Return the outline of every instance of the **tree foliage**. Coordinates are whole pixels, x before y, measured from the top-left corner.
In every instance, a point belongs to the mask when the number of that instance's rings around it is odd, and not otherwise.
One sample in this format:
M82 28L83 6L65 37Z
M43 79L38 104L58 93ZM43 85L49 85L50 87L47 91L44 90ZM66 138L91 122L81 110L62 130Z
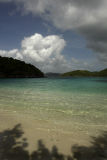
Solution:
M107 69L105 69L103 70L98 72L96 71L97 72L93 72L85 70L77 70L69 72L62 74L62 76L67 76L80 77L107 77Z
M17 60L12 58L2 57L0 55L0 77L3 78L35 78L44 77L44 75L39 69L34 66L30 64L28 64L23 61Z

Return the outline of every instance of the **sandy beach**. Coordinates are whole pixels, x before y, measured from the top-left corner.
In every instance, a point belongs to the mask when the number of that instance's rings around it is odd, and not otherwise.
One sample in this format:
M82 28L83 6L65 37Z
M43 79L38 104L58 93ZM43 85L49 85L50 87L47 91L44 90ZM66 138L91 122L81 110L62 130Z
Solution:
M38 120L30 115L26 114L22 114L17 112L8 111L0 110L0 132L1 132L7 129L12 129L15 125L20 124L21 124L22 130L24 131L24 135L23 136L27 138L29 144L28 149L31 152L37 148L38 139L39 140L43 140L43 142L47 148L51 150L52 146L56 145L59 151L60 152L64 154L70 154L71 152L71 148L74 144L85 145L89 145L90 139L90 133L87 133L86 135L86 130L78 130L78 132L74 131L74 128L76 128L76 126L73 126L72 122L70 126L66 124L66 126L59 123L55 123L51 121ZM94 131L94 126L90 126L91 132L92 134L92 127ZM96 136L98 133L99 132L96 132Z

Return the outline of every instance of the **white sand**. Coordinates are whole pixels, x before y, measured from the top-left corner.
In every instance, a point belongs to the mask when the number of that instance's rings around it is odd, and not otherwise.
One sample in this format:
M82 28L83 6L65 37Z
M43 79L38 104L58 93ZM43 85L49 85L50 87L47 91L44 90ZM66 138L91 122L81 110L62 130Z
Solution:
M73 144L88 145L90 140L90 136L89 133L84 130L79 130L78 128L78 131L73 130L74 127L71 121L71 125L66 124L66 126L62 124L58 123L57 124L52 121L37 120L36 118L28 114L23 114L16 112L0 110L0 132L4 130L9 128L10 129L14 127L15 125L20 123L24 132L24 138L25 136L28 140L29 146L29 150L32 151L36 149L38 140L42 139L45 145L50 149L54 145L58 146L59 152L66 154L70 154L71 152L71 147ZM91 130L95 130L94 126L91 126Z

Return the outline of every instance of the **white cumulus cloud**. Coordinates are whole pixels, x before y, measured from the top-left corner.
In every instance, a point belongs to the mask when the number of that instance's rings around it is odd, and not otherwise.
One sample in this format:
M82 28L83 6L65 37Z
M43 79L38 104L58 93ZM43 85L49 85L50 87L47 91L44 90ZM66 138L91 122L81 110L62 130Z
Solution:
M51 71L55 72L56 71L61 72L63 68L63 63L65 63L65 60L61 53L64 48L66 44L65 40L61 38L62 37L56 35L52 35L44 37L40 34L34 34L33 36L24 38L24 39L21 44L22 47L21 52L25 61L31 63L46 72ZM62 66L61 68L57 66Z
M107 47L104 45L107 44L107 0L0 0L0 2L7 2L11 1L16 3L24 15L25 14L32 13L32 14L37 16L38 15L42 17L42 18L51 22L58 28L62 29L63 30L73 30L80 34L84 36L87 41L87 47L92 49L93 51L97 53L98 57L98 58L101 62L106 61L103 63L107 62Z
M15 59L18 59L23 60L23 56L21 54L18 49L14 49L12 50L7 51L5 50L0 50L0 55L4 57L11 57Z
M61 53L64 48L66 44L65 40L59 36L55 35L52 35L44 37L40 34L37 34L37 33L29 37L25 37L23 41L22 39L21 45L21 49L20 50L16 49L10 50L11 51L0 50L0 55L6 57L12 57L16 59L22 60L28 63L30 63L41 69L42 71L47 72L51 72L49 71L56 72L62 72L66 70L67 70L68 65L66 60L62 54Z
M73 70L80 69L85 69L92 70L96 67L99 62L92 62L92 63L77 59L72 57L72 58L68 60L62 53L63 50L66 45L66 41L60 36L56 35L50 35L45 37L40 34L36 33L35 34L29 37L25 37L21 42L21 49L14 49L7 51L9 50L0 50L0 56L7 57L12 57L12 58L21 60L32 64L40 69L44 72L61 72L61 73Z

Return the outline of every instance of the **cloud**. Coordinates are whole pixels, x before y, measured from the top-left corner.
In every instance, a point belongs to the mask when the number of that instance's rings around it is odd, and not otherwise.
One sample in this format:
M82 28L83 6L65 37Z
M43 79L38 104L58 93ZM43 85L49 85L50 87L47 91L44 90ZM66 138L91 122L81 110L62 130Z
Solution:
M55 27L56 27L63 30L74 30L80 34L84 36L87 41L87 47L91 49L95 52L96 52L98 57L101 62L106 61L107 63L107 46L106 48L107 40L107 0L29 0L10 0L14 2L19 6L20 6L21 10L24 14L32 13L34 15L38 15L47 20L53 23ZM4 0L0 0L0 2L2 1ZM9 2L9 0L6 1Z
M44 37L40 34L35 33L35 34L29 37L25 37L23 41L22 39L21 46L21 50L15 49L7 51L5 50L0 50L0 55L4 57L12 57L15 59L23 60L24 61L28 63L30 63L41 69L42 71L47 72L59 72L63 73L69 71L79 69L84 69L93 70L96 66L98 62L96 63L91 62L93 63L86 62L82 60L78 60L78 59L72 57L71 59L67 60L63 54L62 56L62 52L65 46L66 46L66 42L62 37L55 35L51 35Z
M55 35L52 35L44 37L41 34L37 34L37 33L29 37L25 37L23 41L22 39L21 45L21 49L20 50L16 49L10 50L11 51L0 50L0 55L6 57L12 57L16 59L23 60L28 63L30 63L38 67L45 72L62 72L68 69L68 65L66 60L62 54L61 53L64 48L66 44L65 40L59 36Z
M98 63L98 61L93 63L94 62L87 62L82 60L78 60L78 59L72 57L72 58L68 60L62 53L63 50L66 45L66 41L61 37L56 35L50 35L45 37L40 34L36 33L35 34L29 37L25 37L21 42L21 49L15 49L7 51L5 50L0 50L0 55L4 57L12 57L15 59L23 60L24 61L28 63L30 63L34 65L40 69L45 72L59 72L63 73L68 71L80 69L86 69L91 70L96 69L96 67Z
M85 37L87 41L87 47L93 50L98 58L96 63L97 65L101 64L105 66L106 66L107 62L107 0L29 0L0 0L0 2L12 2L16 4L23 14L27 14L31 13L36 16L40 16L47 21L48 21L52 22L54 26L60 29L65 30L73 30ZM51 36L44 37L41 35L36 34L30 37L25 38L22 42L21 46L22 46L20 51L16 49L15 50L7 51L0 51L0 54L2 54L25 60L37 66L44 71L61 71L61 72L71 68L76 68L76 64L79 68L79 66L86 66L88 67L87 63L85 61L84 63L80 61L78 63L74 60L71 60L71 62L68 62L68 61L61 53L66 43L61 37L55 35Z
M64 48L66 44L65 40L61 38L62 37L56 35L52 35L44 37L40 34L34 34L33 36L29 37L27 37L23 40L21 46L22 44L21 54L22 52L25 61L28 62L29 62L37 66L42 69L42 70L47 72L48 71L56 71L61 72L63 70L63 66L65 62L65 60L61 53Z
M4 57L11 57L15 59L19 59L22 60L23 58L23 57L19 51L18 49L14 49L9 51L4 50L0 50L0 55Z
M73 56L71 60L71 65L69 66L72 66L72 70L90 70L91 71L96 70L96 65L97 67L98 61L97 60L95 61L96 60L89 62L90 61L86 61L74 58ZM99 68L97 68L99 71L101 69L99 65Z

